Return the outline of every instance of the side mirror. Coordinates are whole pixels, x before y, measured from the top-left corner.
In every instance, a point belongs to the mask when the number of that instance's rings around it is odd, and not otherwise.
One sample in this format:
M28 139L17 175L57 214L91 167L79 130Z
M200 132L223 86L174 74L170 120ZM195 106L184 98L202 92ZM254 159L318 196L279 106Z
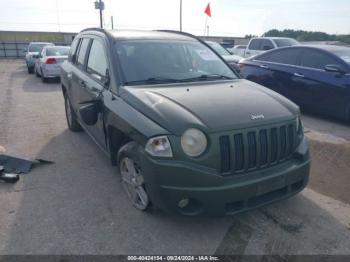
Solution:
M85 124L90 126L96 124L98 120L98 115L100 111L99 101L92 101L92 103L88 104L82 106L79 110L80 115Z
M73 54L71 58L71 62L74 63L76 62L76 54Z
M326 65L325 67L325 71L330 72L338 73L342 74L346 74L347 73L343 68L338 65L337 65L329 64L331 65Z
M104 86L106 89L109 85L110 83L110 75L108 67L106 70L106 74L104 75L106 75L104 79Z

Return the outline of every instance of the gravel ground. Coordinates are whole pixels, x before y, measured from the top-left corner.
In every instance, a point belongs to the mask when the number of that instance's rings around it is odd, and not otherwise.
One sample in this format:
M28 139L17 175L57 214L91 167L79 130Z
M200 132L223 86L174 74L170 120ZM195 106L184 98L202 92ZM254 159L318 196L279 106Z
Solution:
M350 189L348 176L332 173L332 179L322 172L330 163L336 165L335 158L325 158L328 148L313 142L312 147L314 159L310 187L293 198L256 210L230 217L198 217L192 218L169 215L161 212L145 213L140 212L131 207L122 190L118 175L115 169L88 136L83 133L76 134L67 130L64 114L63 100L59 83L55 82L44 84L33 75L27 75L23 60L0 60L0 146L6 149L7 154L30 158L37 157L55 161L53 165L40 166L22 177L16 185L0 184L0 254L273 254L283 256L287 254L350 254L350 199L336 193L338 184L346 191ZM330 133L343 138L339 144L343 147L348 141L350 128L338 123L332 123L309 116L304 116L305 125L310 131L310 137L316 136L313 130ZM348 157L347 152L337 156L343 159ZM330 188L324 185L330 180L334 181ZM320 183L316 178L319 174L323 176ZM329 145L337 144L330 140ZM327 166L322 168L320 162Z

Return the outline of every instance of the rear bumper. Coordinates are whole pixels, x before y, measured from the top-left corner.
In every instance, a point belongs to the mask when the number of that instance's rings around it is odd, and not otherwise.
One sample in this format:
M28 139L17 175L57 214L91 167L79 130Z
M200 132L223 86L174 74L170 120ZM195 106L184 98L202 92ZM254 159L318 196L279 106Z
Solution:
M61 70L60 66L56 65L44 65L42 68L44 74L46 78L55 78L60 77Z
M244 211L277 201L291 196L301 191L307 184L309 176L310 164L310 160L308 150L302 158L294 158L273 167L243 174L223 176L212 170L201 167L169 160L155 160L150 158L144 153L141 162L142 167L145 178L146 188L153 203L158 207L168 212L186 215L196 215L203 214L214 215L233 214ZM179 200L188 199L189 201L188 205L182 208L179 207Z

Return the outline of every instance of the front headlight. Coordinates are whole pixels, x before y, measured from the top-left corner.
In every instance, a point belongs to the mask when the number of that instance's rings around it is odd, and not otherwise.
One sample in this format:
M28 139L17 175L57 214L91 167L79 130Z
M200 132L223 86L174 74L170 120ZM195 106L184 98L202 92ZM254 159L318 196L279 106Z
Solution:
M172 148L171 150L171 145L167 137L168 136L158 136L160 137L156 137L149 139L144 150L153 156L162 157L173 157Z
M196 157L200 155L206 150L207 146L207 141L206 137L203 132L197 129L192 128L187 130L183 133L183 134L181 138L181 145L183 150L188 156L192 157Z

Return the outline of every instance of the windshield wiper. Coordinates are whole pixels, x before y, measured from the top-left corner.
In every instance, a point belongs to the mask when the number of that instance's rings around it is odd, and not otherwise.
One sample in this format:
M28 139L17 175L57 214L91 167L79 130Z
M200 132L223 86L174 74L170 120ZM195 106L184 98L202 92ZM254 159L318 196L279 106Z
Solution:
M193 81L203 81L215 79L224 79L231 80L235 78L233 78L228 76L217 74L204 74L197 77L190 78L178 80L182 82Z
M126 81L124 83L125 85L142 84L155 84L168 83L172 83L179 82L179 80L177 79L168 78L158 77L153 77L146 79L142 80Z

